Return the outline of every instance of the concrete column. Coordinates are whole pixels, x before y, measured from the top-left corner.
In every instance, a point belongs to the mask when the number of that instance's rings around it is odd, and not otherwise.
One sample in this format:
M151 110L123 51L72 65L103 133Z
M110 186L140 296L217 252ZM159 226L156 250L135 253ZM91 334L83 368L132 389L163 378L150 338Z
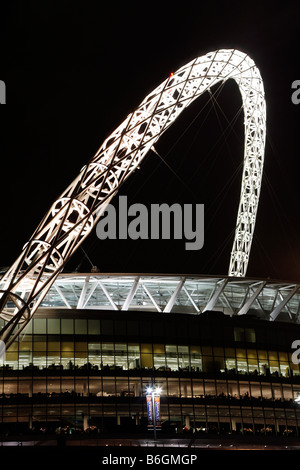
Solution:
M186 428L190 429L190 417L191 416L187 415L185 417L185 427L188 427Z
M88 428L89 424L89 416L85 414L83 414L83 430L86 430Z
M236 431L236 418L232 417L231 418L231 425L232 431Z

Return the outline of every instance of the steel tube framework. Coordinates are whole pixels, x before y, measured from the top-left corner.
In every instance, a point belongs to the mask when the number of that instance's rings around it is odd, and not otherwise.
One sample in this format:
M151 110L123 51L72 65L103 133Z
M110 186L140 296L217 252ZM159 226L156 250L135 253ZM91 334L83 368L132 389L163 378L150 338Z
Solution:
M61 309L72 310L125 311L137 311L142 315L146 312L174 313L198 315L207 312L211 316L213 311L221 311L226 315L235 315L243 317L248 315L271 321L285 321L300 324L300 284L270 279L255 279L244 277L237 277L201 276L176 274L168 275L161 274L87 273L62 273L58 277L40 305L39 310L43 310L42 314Z
M195 59L175 72L148 95L141 103L104 142L94 157L82 169L77 177L56 201L52 205L15 262L0 280L0 316L7 321L0 335L2 339L9 345L28 322L40 304L67 261L92 230L111 199L125 180L139 165L146 154L182 112L186 108L198 97L215 85L229 79L235 80L239 88L243 101L245 142L244 147L244 164L241 191L234 242L230 260L229 275L245 277L254 229L261 184L263 166L266 126L266 110L263 83L259 71L250 57L236 50L218 50Z

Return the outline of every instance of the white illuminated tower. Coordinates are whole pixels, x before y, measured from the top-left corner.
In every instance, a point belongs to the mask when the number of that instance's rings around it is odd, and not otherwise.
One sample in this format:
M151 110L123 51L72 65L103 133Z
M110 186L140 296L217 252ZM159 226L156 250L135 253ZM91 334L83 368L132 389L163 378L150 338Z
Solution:
M236 50L218 50L195 59L172 74L146 97L134 112L132 112L104 142L93 158L82 169L77 177L52 205L15 262L0 280L0 316L7 321L1 332L1 338L8 346L12 342L28 322L69 258L94 228L106 206L124 181L140 164L146 154L181 113L198 97L215 85L229 79L235 80L241 93L244 113L244 130L245 136L242 184L234 239L230 262L229 276L245 276L254 230L262 177L266 128L266 110L263 83L260 73L252 59L245 54Z

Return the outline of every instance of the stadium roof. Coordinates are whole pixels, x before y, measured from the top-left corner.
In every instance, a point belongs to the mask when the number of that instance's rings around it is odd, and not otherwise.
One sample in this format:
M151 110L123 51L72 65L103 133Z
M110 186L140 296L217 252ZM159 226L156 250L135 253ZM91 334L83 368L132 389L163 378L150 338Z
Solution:
M53 308L113 310L127 311L132 310L167 313L172 312L192 314L201 314L207 311L220 311L229 315L254 315L266 320L288 321L298 323L300 307L300 284L266 279L235 278L229 277L185 275L136 274L71 273L59 275L55 282L40 305L40 309Z

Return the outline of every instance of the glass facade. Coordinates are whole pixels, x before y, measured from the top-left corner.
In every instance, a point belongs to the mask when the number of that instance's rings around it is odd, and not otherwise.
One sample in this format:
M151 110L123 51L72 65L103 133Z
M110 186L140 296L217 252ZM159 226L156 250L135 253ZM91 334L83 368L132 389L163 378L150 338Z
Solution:
M273 323L247 318L231 317L215 312L205 315L193 315L126 312L126 318L122 312L56 310L38 313L8 350L0 372L0 389L1 431L21 432L43 428L52 433L61 425L76 430L85 430L94 425L98 432L109 432L118 429L122 432L147 430L147 417L145 393L147 386L155 384L161 387L161 405L162 431L170 432L227 433L245 433L283 435L289 434L300 435L300 406L294 401L300 394L300 366L292 362L292 342L297 338L298 326L285 323Z

